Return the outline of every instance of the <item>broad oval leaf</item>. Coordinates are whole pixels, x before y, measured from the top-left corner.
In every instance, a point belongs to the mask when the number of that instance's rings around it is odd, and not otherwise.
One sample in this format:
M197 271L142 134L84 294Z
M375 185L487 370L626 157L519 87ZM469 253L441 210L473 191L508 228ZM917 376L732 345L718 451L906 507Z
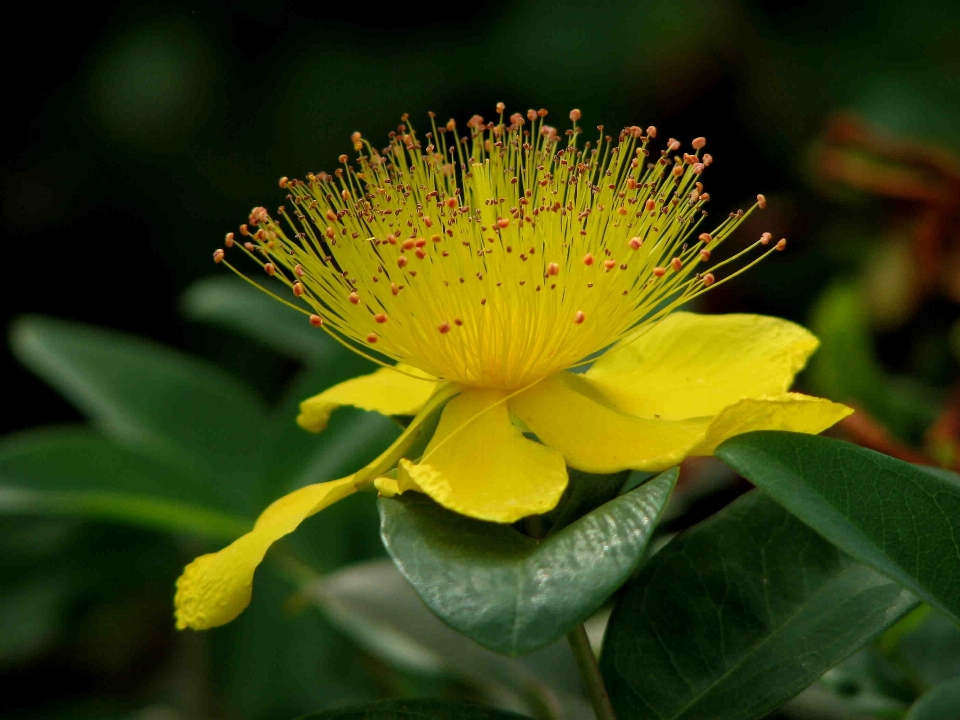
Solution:
M390 556L427 605L448 624L488 648L514 656L529 652L556 640L599 608L637 567L677 478L676 467L632 491L609 502L539 543L509 526L477 521L446 510L420 494L408 493L399 499L380 499L381 535Z
M421 699L397 699L376 702L304 716L301 720L518 720L528 717L513 713L471 704L443 700Z
M872 570L856 563L756 490L679 536L652 558L628 585L613 611L603 644L600 666L618 716L644 720L749 720L762 717L888 627L918 603L913 595Z
M922 696L911 708L907 715L906 720L955 720L960 717L960 678L955 678L934 688Z
M12 348L21 361L70 400L110 436L132 446L152 451L178 454L188 470L230 484L237 492L247 492L263 472L259 431L265 416L264 406L247 388L214 366L137 337L65 321L32 316L18 319L11 333ZM246 505L253 508L248 497Z
M188 474L178 465L165 463L157 455L145 456L111 439L87 429L52 428L9 437L0 444L0 514L35 514L84 516L167 530L186 531L222 540L231 540L249 529L253 520L230 511L230 503L214 483Z
M922 468L851 444L827 438L793 433L759 432L736 437L723 444L715 453L726 463L756 484L809 526L854 557L900 583L960 624L960 476L945 471Z

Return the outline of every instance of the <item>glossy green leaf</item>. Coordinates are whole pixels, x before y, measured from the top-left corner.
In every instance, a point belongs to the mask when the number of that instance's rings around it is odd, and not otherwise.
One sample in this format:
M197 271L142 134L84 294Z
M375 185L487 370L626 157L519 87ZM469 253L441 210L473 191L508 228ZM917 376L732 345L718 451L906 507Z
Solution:
M957 720L960 716L960 677L948 681L936 687L925 694L913 705L907 715L906 720Z
M155 455L144 455L112 439L85 429L47 429L6 438L0 445L0 513L85 516L168 530L184 531L230 541L250 528L251 520L230 510L232 503L228 492L205 478L192 476L178 465L165 463Z
M822 673L855 651L916 605L914 596L871 569L854 562L759 491L753 491L675 539L651 559L620 597L608 625L601 656L601 668L618 715L639 720L747 720L761 717L817 679Z
M411 492L397 499L380 499L381 535L391 557L427 605L448 624L490 649L513 655L526 653L552 642L594 612L636 569L677 478L677 469L672 469L630 492L611 501L539 543L510 526L477 521L443 509L424 496Z
M786 507L793 514L850 555L884 573L960 623L960 476L945 471L929 470L854 445L829 438L790 433L762 432L738 436L724 443L715 454Z
M503 720L518 719L526 717L518 714L497 710L477 705L442 700L420 699L399 699L371 703L351 708L346 708L305 716L300 720Z
M110 436L143 450L177 454L187 471L208 476L211 482L229 483L238 493L246 491L262 474L262 456L259 435L266 409L248 389L217 368L170 349L136 337L74 323L42 317L24 317L15 322L11 335L12 348L20 360L63 394Z
M195 282L181 297L181 307L185 315L194 320L219 324L230 328L282 354L308 363L328 366L337 364L348 358L355 362L360 358L331 339L325 332L309 325L308 318L237 278L226 276L215 276ZM282 292L285 299L290 290L278 284L272 291ZM370 371L361 369L356 374Z

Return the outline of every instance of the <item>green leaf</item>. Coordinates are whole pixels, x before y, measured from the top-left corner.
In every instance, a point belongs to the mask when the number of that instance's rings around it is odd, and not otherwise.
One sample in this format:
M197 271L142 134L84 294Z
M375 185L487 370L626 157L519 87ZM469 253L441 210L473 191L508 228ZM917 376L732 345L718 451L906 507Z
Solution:
M955 720L960 717L960 678L955 678L936 687L921 697L911 708L905 720Z
M231 540L249 529L252 521L231 511L230 497L218 484L185 474L179 466L165 463L158 457L143 455L113 440L86 429L47 429L10 437L0 443L0 513L84 516L167 530L186 531L219 539Z
M525 716L476 705L449 701L425 699L399 699L371 703L351 708L346 708L305 716L300 720L504 720L525 718Z
M858 649L917 604L912 594L865 566L857 564L758 491L753 491L678 537L656 554L627 586L610 617L601 656L601 668L614 705L622 718L667 720L749 720L761 717L817 679L822 673Z
M540 543L509 526L477 521L443 509L424 496L410 492L398 499L380 499L381 537L398 567L428 606L447 623L488 648L511 655L524 654L552 642L593 613L636 569L677 478L677 469L672 469L630 492L611 501Z
M262 456L259 435L266 409L248 389L215 367L140 338L60 320L38 317L24 317L15 322L11 335L12 348L21 361L67 397L109 435L131 446L154 452L178 454L184 467L195 474L206 474L212 482L227 483L239 493L245 493L262 475Z
M778 501L801 520L849 554L897 581L960 624L960 475L921 468L851 444L827 438L793 433L761 432L738 436L724 443L715 454Z
M181 306L184 314L191 319L226 326L280 353L307 363L328 366L340 364L346 359L355 365L362 361L355 354L344 348L322 331L311 326L307 318L243 281L232 277L212 277L195 282L181 297ZM363 368L358 368L355 374L370 372L365 362ZM275 290L287 294L287 288L280 286Z

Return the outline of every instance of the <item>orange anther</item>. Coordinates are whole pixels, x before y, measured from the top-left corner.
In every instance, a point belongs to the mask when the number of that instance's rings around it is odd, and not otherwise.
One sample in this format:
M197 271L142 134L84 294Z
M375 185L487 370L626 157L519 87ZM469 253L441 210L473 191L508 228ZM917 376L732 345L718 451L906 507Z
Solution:
M415 254L418 258L422 260L426 257L426 253L423 249L419 248L417 248L415 252Z
M354 291L348 297L348 299L352 304L357 305L360 301L360 297L358 293Z
M711 273L706 273L701 277L703 284L707 287L711 285L715 282L715 276Z
M325 214L328 221L332 222L336 222L338 219L337 214L332 209L328 209Z
M511 221L507 218L499 218L496 222L497 226L502 229L507 228Z
M284 176L279 179L279 187L285 190L289 181L288 177Z
M553 262L548 265L547 270L547 274L551 276L555 276L559 274L560 268L558 264Z
M233 232L227 232L225 238L225 245L228 249L234 245L234 240L235 236Z
M315 327L321 327L323 324L323 319L318 315L312 314L309 318L310 324Z
M424 216L423 221L425 226L429 228L433 226L433 223L432 219L428 216Z
M767 201L764 195L758 193L757 198L757 202L760 209L765 209Z
M215 263L219 263L224 259L225 253L223 249L216 249L213 254L213 259Z
M768 232L764 232L760 237L759 242L764 245L768 245L772 239L772 235Z
M708 233L701 233L698 238L702 243L706 244L710 243L713 239L712 235Z
M695 149L700 149L704 147L706 143L706 139L703 137L696 137L692 142L692 147Z
M682 267L682 261L676 257L672 259L670 264L672 269L676 272L680 271Z
M578 324L582 324L585 319L585 314L581 311L578 310L574 316L574 323Z
M666 274L666 269L662 267L655 267L653 271L654 276L658 278L662 277Z
M626 187L631 190L636 189L637 185L637 181L633 178L631 177L627 179L626 183Z
M252 252L255 250L255 246L250 242L249 241L244 243L244 246L248 251Z
M619 215L623 216L627 214L627 209L623 207L619 207L617 211Z
M700 251L700 256L701 260L705 262L709 261L711 254L709 250L704 249Z
M245 236L249 235L249 231L247 225L245 224L241 224L239 228L241 235Z
M570 111L569 116L571 120L575 122L581 119L581 111L578 109L574 109Z
M454 321L457 326L462 326L463 324L463 320L459 318L455 318L455 320Z
M456 198L452 197L446 200L446 205L447 207L452 209L457 207L457 202Z
M408 263L408 259L404 256L399 256L397 260L397 265L401 268L405 267Z
M292 287L293 294L298 297L301 297L304 293L304 286L299 282L295 282Z
M371 344L375 344L377 342L378 338L377 334L375 333L371 333L366 336L366 341Z
M386 322L387 320L387 315L384 313L379 313L374 316L375 321L378 323L382 324Z
M394 296L398 295L400 289L399 288L395 283L391 283L391 291Z
M272 276L276 273L276 268L274 264L270 263L264 263L264 270L268 275Z
M446 334L450 329L450 324L447 322L442 322L438 327L439 332L442 334Z
M393 234L392 233L387 235L387 242L391 244L392 245L396 245L397 243L397 237Z
M609 259L604 261L604 265L607 271L611 270L617 265L616 261L612 259Z
M594 257L591 253L587 253L583 258L583 263L588 266L591 266L594 262Z
M412 239L407 239L402 242L402 247L404 250L408 250L412 249L415 245L415 241Z
M304 270L301 265L297 264L294 268L294 273L299 277L303 277L305 273Z
M656 202L655 200L651 198L646 201L645 206L646 210L651 211L655 210L656 208Z
M782 251L786 248L787 244L787 240L785 238L781 238L783 239L779 240L775 247L777 251Z
M631 249L635 250L639 249L642 245L642 240L638 237L634 237L629 241L629 245Z
M417 238L414 243L416 247L421 248L425 246L427 241L423 238Z
M327 238L331 240L335 238L336 237L336 233L335 229L331 227L327 227L325 231L325 234Z
M431 236L431 238L432 242L437 243L441 242L442 238L442 236L438 234L435 234Z

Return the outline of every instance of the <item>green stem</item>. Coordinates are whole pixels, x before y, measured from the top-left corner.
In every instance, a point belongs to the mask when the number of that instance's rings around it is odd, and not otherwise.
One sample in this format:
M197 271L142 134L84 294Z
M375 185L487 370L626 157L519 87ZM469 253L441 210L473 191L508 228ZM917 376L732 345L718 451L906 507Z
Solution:
M583 624L578 624L574 629L567 633L567 638L588 692L597 720L617 720L601 675L598 664Z

